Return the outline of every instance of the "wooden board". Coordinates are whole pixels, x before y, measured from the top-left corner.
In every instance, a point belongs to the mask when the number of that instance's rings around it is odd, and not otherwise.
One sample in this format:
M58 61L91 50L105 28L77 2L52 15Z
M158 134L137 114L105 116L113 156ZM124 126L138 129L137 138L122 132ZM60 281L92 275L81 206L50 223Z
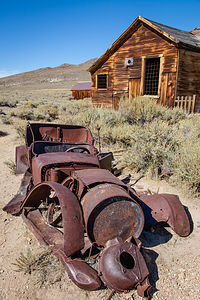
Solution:
M134 98L140 95L140 80L141 82L140 78L138 79L129 79L129 99L130 97Z

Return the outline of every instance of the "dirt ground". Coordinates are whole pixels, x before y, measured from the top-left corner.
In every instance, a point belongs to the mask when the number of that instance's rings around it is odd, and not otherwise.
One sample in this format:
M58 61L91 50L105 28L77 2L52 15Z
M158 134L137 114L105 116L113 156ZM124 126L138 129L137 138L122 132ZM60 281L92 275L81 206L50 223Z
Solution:
M47 300L78 299L82 300L89 299L108 299L111 291L107 289L93 292L87 292L80 289L71 282L66 273L59 281L42 287L35 284L32 275L21 272L16 272L13 263L15 263L21 252L26 253L29 248L33 253L41 248L35 238L23 223L21 217L14 217L3 212L2 207L15 195L20 183L21 175L16 176L11 174L9 168L4 163L5 161L14 160L15 147L18 143L15 130L9 125L0 124L0 130L8 132L8 136L0 137L0 184L1 188L0 199L0 299L8 300L13 299L30 299ZM154 232L144 232L141 237L143 243L145 258L149 267L150 273L150 280L153 287L153 292L152 299L157 299L161 300L168 299L173 300L200 299L200 199L187 199L180 191L164 182L159 182L142 179L136 184L136 189L140 191L149 189L154 192L159 191L160 192L175 193L179 195L182 202L188 209L193 223L193 230L190 236L186 238L180 238L170 228L165 229L159 228ZM113 299L141 299L134 290L126 294L114 294Z

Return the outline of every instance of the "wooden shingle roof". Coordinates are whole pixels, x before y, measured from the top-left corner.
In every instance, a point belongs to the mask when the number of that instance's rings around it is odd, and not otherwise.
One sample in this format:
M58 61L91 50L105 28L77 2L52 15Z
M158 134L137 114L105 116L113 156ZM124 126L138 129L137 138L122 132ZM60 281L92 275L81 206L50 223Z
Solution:
M176 43L181 43L179 42L195 47L200 48L200 39L196 37L193 33L177 29L152 21L148 20L148 21L159 29L175 39Z
M151 30L155 32L162 37L175 44L179 47L184 47L191 48L195 51L200 52L200 39L194 34L193 33L177 29L152 21L139 16L136 19L128 28L106 51L88 70L89 72L93 73L105 63L110 56L122 46L124 42L126 42L137 29L143 24L149 28Z

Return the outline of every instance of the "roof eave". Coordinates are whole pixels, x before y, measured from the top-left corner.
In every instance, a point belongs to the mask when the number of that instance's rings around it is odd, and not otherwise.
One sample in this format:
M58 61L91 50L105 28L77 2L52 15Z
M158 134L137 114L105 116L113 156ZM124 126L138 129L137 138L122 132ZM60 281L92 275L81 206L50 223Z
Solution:
M172 42L176 44L179 42L171 36L165 32L161 30L151 23L151 22L144 18L140 16L138 16L135 20L122 34L105 52L88 70L91 74L92 74L107 61L107 60L133 33L139 28L142 23L147 25L147 26L151 28L159 34L163 36Z
M200 47L198 46L189 45L189 44L182 42L179 41L177 45L179 49L180 48L185 49L197 52L200 52Z
M135 20L120 36L104 53L88 70L90 73L94 73L110 56L112 53L112 52L114 53L117 47L120 47L120 43L124 40L126 40L129 36L130 32L132 28L136 27L136 26L139 22L142 17L138 16ZM131 33L132 35L132 32Z

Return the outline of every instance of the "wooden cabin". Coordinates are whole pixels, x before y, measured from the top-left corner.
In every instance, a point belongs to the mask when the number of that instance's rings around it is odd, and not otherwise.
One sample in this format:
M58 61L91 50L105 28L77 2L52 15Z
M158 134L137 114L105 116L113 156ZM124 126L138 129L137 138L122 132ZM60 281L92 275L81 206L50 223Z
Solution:
M139 16L130 26L111 46L88 70L91 74L92 88L92 102L96 105L105 105L115 108L121 96L135 97L138 96L149 96L155 98L158 102L170 107L175 105L175 99L179 96L189 96L196 95L195 111L200 113L200 27L190 32L180 30L151 21Z
M89 81L85 81L83 82L79 82L74 85L71 90L72 92L72 96L73 98L78 100L79 99L90 98L91 96L91 82Z

